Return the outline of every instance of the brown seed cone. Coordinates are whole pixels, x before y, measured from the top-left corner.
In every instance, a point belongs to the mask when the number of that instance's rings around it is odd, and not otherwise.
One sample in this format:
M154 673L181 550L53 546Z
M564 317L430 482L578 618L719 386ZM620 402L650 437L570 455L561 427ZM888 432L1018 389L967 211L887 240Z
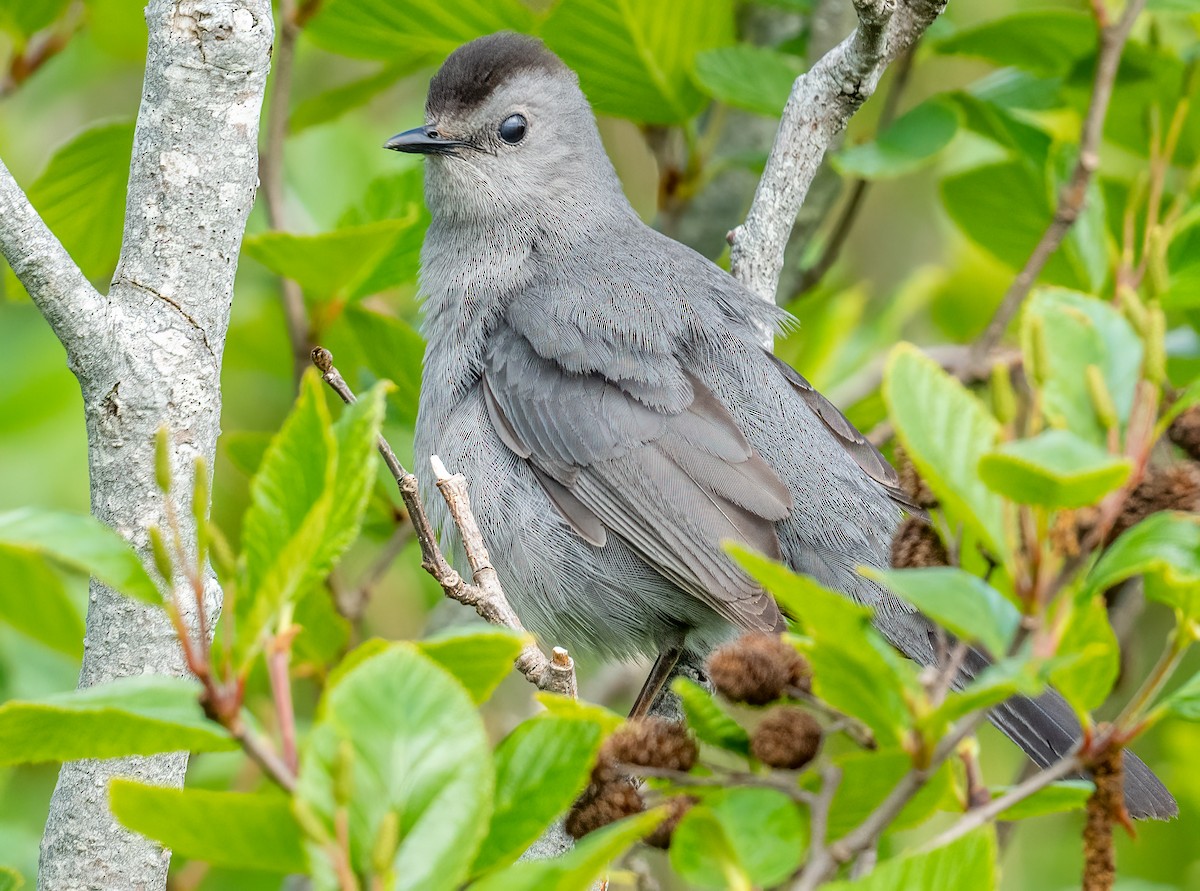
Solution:
M1192 460L1200 461L1200 404L1187 409L1177 416L1168 429L1167 434L1169 439L1189 456Z
M912 462L902 448L897 447L895 454L895 465L898 469L900 485L904 492L920 507L927 510L937 507L939 503L936 497L925 481L919 474Z
M1085 891L1106 891L1113 887L1116 870L1116 861L1113 834L1114 820L1129 825L1129 818L1124 806L1122 753L1120 749L1113 749L1092 765L1092 778L1096 787L1087 804L1087 818L1083 835L1085 861L1082 886Z
M698 754L697 744L684 725L656 717L650 717L629 722L617 730L602 746L593 776L594 780L603 778L602 764L612 765L616 762L686 772L694 765Z
M891 565L896 568L913 568L937 566L945 566L949 564L948 552L936 531L924 520L914 517L909 517L900 524L893 539L891 549Z
M815 757L820 748L822 733L821 725L807 712L795 707L783 706L771 710L752 734L750 748L754 757L771 767L790 769L801 768Z
M644 841L648 845L662 849L669 848L674 831L683 817L699 799L689 796L674 796L665 802L669 809L668 815Z
M1200 510L1200 464L1193 462L1179 462L1170 465L1149 467L1143 480L1129 495L1108 536L1109 542L1151 514L1159 511L1170 510L1195 512Z
M807 691L811 689L811 668L802 655L789 643L777 635L762 633L748 633L714 652L708 662L709 675L716 689L730 701L761 705L780 699L791 685Z
M643 802L639 790L624 778L615 782L590 786L573 805L565 820L565 829L572 838L579 839L591 832L625 817L641 812L643 808Z

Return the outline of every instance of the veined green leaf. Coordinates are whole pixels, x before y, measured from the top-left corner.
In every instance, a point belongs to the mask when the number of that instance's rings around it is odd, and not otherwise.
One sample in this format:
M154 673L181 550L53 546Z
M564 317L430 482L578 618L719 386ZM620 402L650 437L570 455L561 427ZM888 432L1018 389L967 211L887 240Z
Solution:
M453 629L417 643L419 650L440 665L460 681L477 704L487 701L498 685L513 671L513 662L530 638L505 628L491 626L485 628Z
M1148 597L1161 600L1177 608L1193 620L1200 618L1200 515L1180 512L1159 512L1152 515L1125 532L1105 551L1086 579L1088 592L1098 594L1126 579L1140 575L1147 576L1146 593Z
M899 857L880 864L864 879L833 882L825 886L829 891L895 891L899 889L920 889L924 891L961 891L968 888L974 891L994 891L998 886L995 831L990 823L944 846L930 851Z
M900 117L869 142L844 148L832 157L833 166L842 174L870 180L894 178L913 172L933 160L951 141L958 129L959 120L956 109L949 103L936 98L922 103Z
M780 115L789 96L793 84L803 69L802 60L765 48L744 43L699 52L695 57L694 74L699 85L714 98L729 105L772 117Z
M689 726L701 741L742 755L749 755L749 736L745 729L726 713L707 691L690 679L678 676L672 684L672 690L679 696Z
M1044 788L1001 812L997 819L1004 821L1015 821L1049 814L1066 812L1083 808L1095 787L1091 781L1078 779L1059 781ZM1008 792L1012 787L999 787L991 790L992 797L997 798Z
M1077 600L1073 606L1073 613L1058 649L1058 656L1050 673L1050 681L1084 720L1088 713L1102 704L1116 682L1120 668L1119 645L1109 621L1103 598L1098 595Z
M1132 466L1128 459L1116 457L1101 447L1066 430L1048 430L1034 437L1002 443L997 450L983 456L979 465L980 476L992 490L1021 504L1032 504L1051 509L1076 508L1096 503L1105 495L1121 486L1128 479Z
M1081 10L1065 9L1047 9L1017 12L955 33L935 44L938 53L976 56L997 64L1015 66L1045 77L1066 75L1074 62L1087 56L1094 51L1096 44L1096 28L1091 15Z
M289 800L281 795L267 793L253 794L156 787L125 779L114 779L110 786L110 803L113 813L124 826L159 842L175 854L217 866L287 873L307 873L307 863L302 842L302 832L293 815Z
M83 650L84 622L79 610L68 596L62 581L38 555L0 545L0 622L5 622L24 634L57 651L73 658L81 658Z
M388 401L395 419L410 426L415 423L420 389L425 342L418 332L401 319L360 306L353 306L346 311L345 318L361 347L372 372L376 377L390 379L396 388L388 393Z

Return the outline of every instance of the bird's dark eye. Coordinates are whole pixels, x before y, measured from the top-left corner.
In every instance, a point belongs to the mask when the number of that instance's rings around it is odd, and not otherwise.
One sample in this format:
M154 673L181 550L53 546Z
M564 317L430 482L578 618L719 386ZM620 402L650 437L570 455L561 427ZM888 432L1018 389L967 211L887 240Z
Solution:
M527 122L524 116L520 114L513 114L508 117L501 123L498 131L501 138L508 144L517 144L524 138L527 128Z

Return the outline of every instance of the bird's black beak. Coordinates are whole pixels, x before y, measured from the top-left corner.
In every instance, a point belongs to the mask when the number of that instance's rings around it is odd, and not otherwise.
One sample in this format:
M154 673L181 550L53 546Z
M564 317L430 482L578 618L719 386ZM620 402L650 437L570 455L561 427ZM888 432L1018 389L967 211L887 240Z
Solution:
M390 138L383 147L387 149L408 153L431 154L455 154L455 150L466 145L463 141L448 138L440 134L434 127L424 126L405 131Z

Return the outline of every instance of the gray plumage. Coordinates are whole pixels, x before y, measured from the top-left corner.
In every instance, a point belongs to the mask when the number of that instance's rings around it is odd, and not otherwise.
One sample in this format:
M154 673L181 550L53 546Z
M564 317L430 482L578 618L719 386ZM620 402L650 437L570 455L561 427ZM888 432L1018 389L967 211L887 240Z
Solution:
M761 332L786 318L699 254L644 225L625 198L575 75L535 39L502 33L474 41L453 53L431 83L425 126L393 138L386 147L427 154L426 195L432 219L421 256L426 352L415 448L417 456L436 454L468 480L474 510L506 594L524 623L547 643L617 659L658 653L665 641L682 638L686 649L700 655L741 629L778 630L783 624L776 603L720 549L730 539L770 555L874 608L877 625L891 644L924 665L935 660L934 631L927 620L855 571L858 565L884 566L904 500L892 469L840 413L797 373L759 346ZM1078 730L1072 718L1023 700L1009 705L996 722L1041 763L1068 749ZM453 549L458 546L425 460L415 462L430 513ZM1129 761L1154 783L1134 811L1162 816L1174 809L1169 795L1136 758Z

